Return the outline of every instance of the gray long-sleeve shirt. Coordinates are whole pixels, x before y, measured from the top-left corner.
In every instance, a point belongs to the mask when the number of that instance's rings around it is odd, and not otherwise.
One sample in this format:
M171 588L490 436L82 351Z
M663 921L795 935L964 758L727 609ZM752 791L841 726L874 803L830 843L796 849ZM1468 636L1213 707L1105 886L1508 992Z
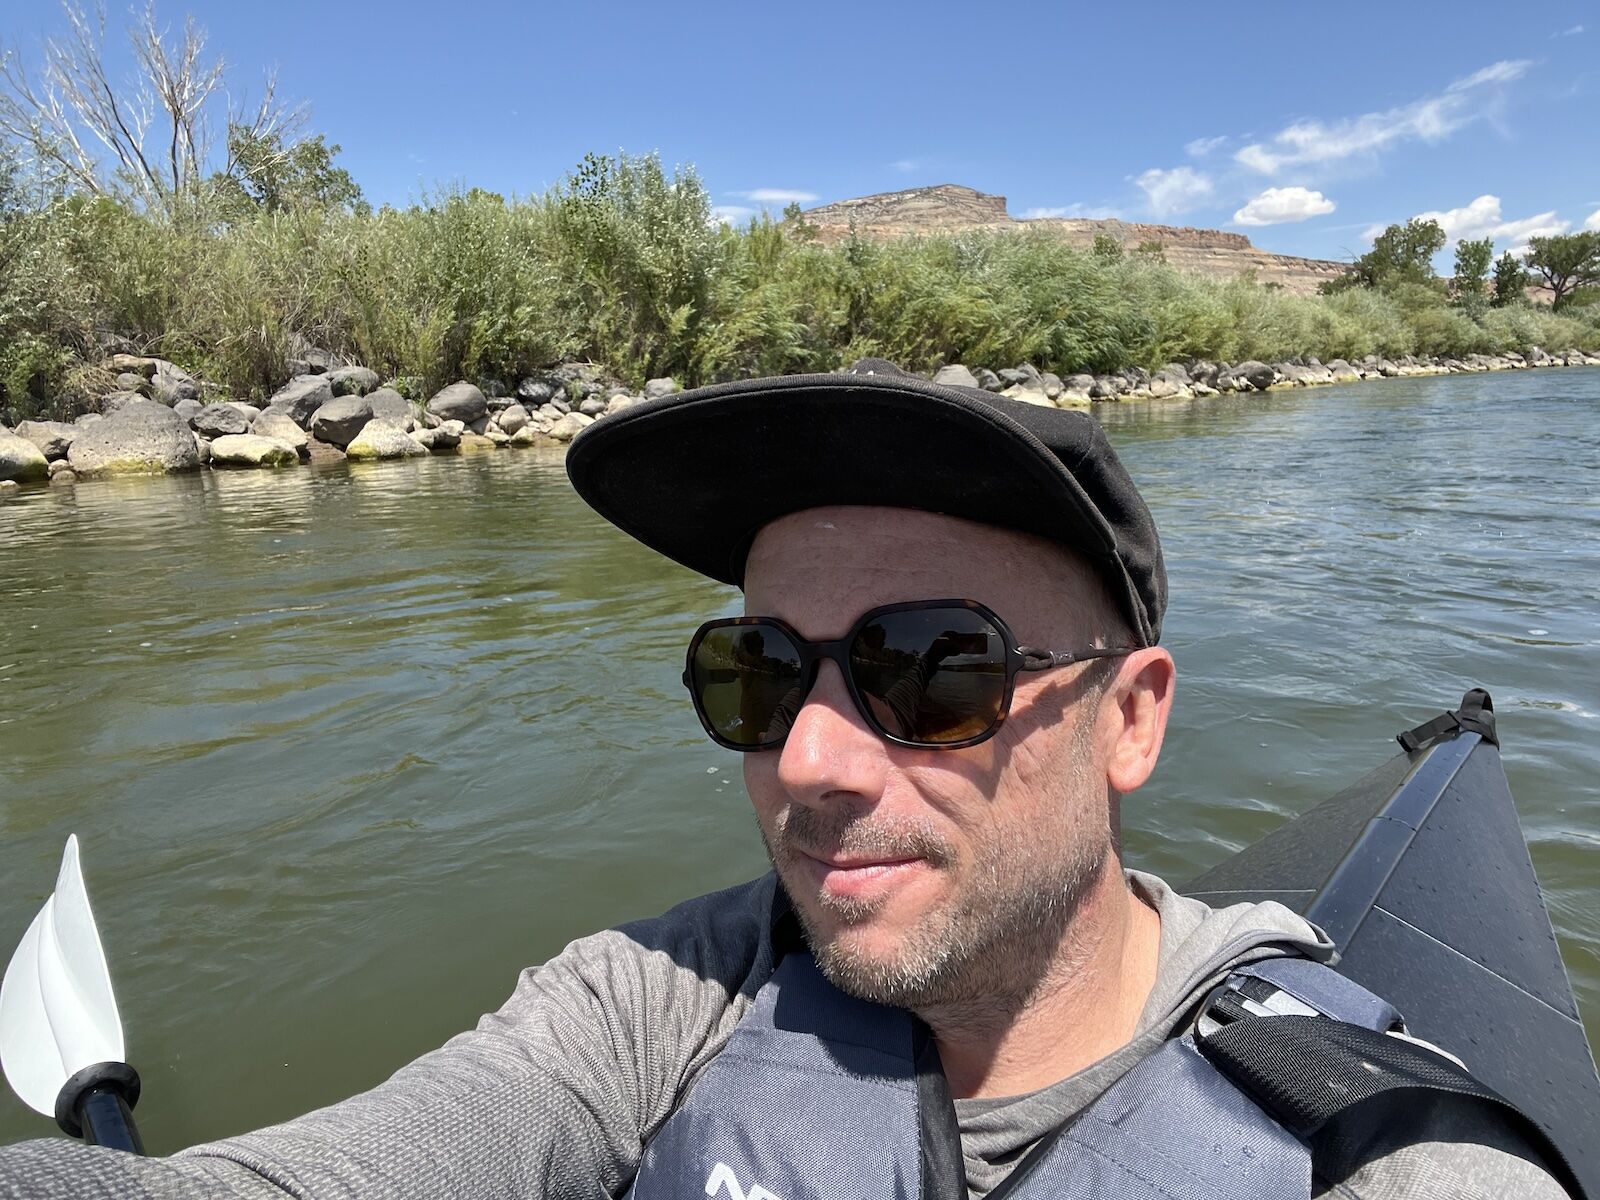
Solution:
M723 1045L774 968L768 928L774 884L771 876L688 902L663 916L579 939L548 963L525 971L506 1006L371 1091L275 1127L196 1147L167 1159L143 1159L56 1139L0 1148L0 1197L33 1200L147 1197L157 1200L332 1198L383 1200L618 1196L627 1188L648 1139L670 1115L690 1082ZM1218 910L1177 895L1152 876L1130 871L1130 882L1162 915L1158 976L1132 1043L1083 1071L1028 1096L956 1102L970 1192L984 1197L1038 1138L1079 1111L1171 1033L1183 1012L1234 965L1260 957L1297 951L1325 957L1327 946L1317 931L1279 904L1238 905ZM1412 1130L1373 1130L1329 1151L1317 1160L1317 1195L1386 1200L1417 1196L1554 1200L1564 1195L1520 1138L1486 1110L1464 1101L1425 1107Z

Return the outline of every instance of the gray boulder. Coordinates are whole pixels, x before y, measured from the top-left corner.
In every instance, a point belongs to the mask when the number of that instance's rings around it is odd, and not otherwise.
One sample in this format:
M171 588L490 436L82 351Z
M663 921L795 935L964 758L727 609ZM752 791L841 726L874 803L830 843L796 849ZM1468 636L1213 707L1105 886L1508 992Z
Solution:
M1008 368L1000 370L997 374L999 378L1007 388L1034 383L1033 377L1028 371L1021 368Z
M446 387L437 393L428 401L427 411L444 420L459 420L468 425L487 415L488 411L486 400L481 390L471 383L460 381Z
M146 396L150 389L150 380L142 374L134 372L122 372L116 376L116 383L119 390L139 393Z
M299 461L299 451L289 444L274 438L250 434L220 436L212 441L210 447L210 463L214 466L269 467L296 465Z
M95 412L81 414L73 421L74 425L81 429L105 419L103 414Z
M512 403L499 413L497 420L501 428L509 434L514 436L525 426L529 423L530 416L527 409L521 403Z
M206 406L196 399L184 399L176 402L173 406L173 411L193 427L194 418L203 411Z
M353 461L383 460L426 455L429 449L409 435L398 425L386 420L369 420L346 448L347 457Z
M1361 377L1359 372L1344 359L1334 359L1326 365L1335 382L1347 382L1359 380Z
M100 404L101 414L108 416L120 411L130 403L146 399L140 392L118 392L108 393L102 397Z
M16 426L15 434L35 444L49 461L65 458L71 443L81 430L76 425L49 421L23 421Z
M1148 386L1151 397L1159 399L1180 397L1189 394L1187 380L1179 378L1164 368L1153 375Z
M665 377L650 380L646 382L643 394L644 398L648 400L656 399L675 394L682 390L676 379Z
M230 405L245 416L248 421L252 422L261 414L262 409L249 403L237 401L227 401Z
M980 389L996 393L1003 390L1006 385L992 370L979 367L972 372Z
M976 389L980 386L976 377L966 366L959 364L951 364L940 367L933 377L933 383L945 386L963 387Z
M375 416L365 396L349 394L337 396L320 407L312 416L311 433L318 439L341 448L346 448Z
M585 417L580 413L570 412L560 417L551 427L548 436L559 442L569 442L591 423L592 419Z
M1220 369L1218 364L1207 360L1199 360L1186 369L1191 384L1200 384L1214 389Z
M1266 391L1276 379L1273 367L1257 360L1247 360L1232 367L1232 374L1248 383L1250 387L1258 391Z
M604 415L607 410L607 400L595 395L587 398L580 403L578 411L582 415L593 418Z
M35 442L0 426L0 481L30 482L47 480L49 476L50 464L44 453Z
M154 373L150 386L150 397L163 404L169 406L183 399L198 399L201 393L198 382L186 372L170 363L162 361Z
M258 416L251 426L250 432L256 436L275 440L288 445L299 455L309 454L309 434L283 412L269 410Z
M516 397L531 409L548 402L553 396L564 393L564 385L560 379L549 376L530 376L520 381L515 392Z
M607 402L605 410L607 415L619 412L643 402L643 397L628 395L618 395L611 398Z
M1068 401L1083 401L1088 400L1095 382L1094 376L1088 374L1080 373L1067 376L1062 381L1062 394L1056 399Z
M510 436L496 426L491 425L483 431L482 436L490 442L497 448L502 448L510 444L511 440Z
M1040 382L1047 397L1054 401L1060 397L1064 390L1064 384L1060 377L1051 372L1040 372Z
M206 405L187 422L200 435L209 439L225 436L246 434L250 428L250 420L231 404L218 402ZM174 408L174 413L183 419Z
M270 398L266 409L282 412L303 429L309 428L310 421L319 408L334 398L330 382L324 375L304 374L293 379Z
M171 472L192 469L201 464L195 436L181 417L164 405L142 398L130 402L104 420L82 430L69 449L68 460L73 470L80 475L104 475Z
M406 428L416 417L410 402L397 391L391 388L380 388L369 393L365 397L373 418L386 420Z
M460 447L463 437L466 432L465 426L459 421L440 422L437 427L425 428L415 431L411 436L428 450L437 453L452 451Z
M564 415L574 411L573 406L564 395L559 395L552 398L548 405L559 415Z
M1166 376L1183 386L1188 386L1193 380L1188 370L1180 363L1172 362L1164 365L1157 374Z
M352 395L363 396L378 388L380 380L376 372L364 366L345 366L329 371L327 375L335 396Z
M1093 400L1107 400L1116 398L1119 393L1120 380L1113 376L1097 376L1088 390L1088 397Z

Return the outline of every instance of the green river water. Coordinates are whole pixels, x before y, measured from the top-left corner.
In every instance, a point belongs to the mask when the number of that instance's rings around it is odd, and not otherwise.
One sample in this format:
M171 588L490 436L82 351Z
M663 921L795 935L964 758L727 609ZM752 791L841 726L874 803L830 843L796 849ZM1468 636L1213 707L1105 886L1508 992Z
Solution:
M30 491L0 505L0 957L7 956L52 884L64 837L77 831L144 1096L138 1116L154 1153L283 1118L367 1087L499 1004L522 969L574 937L758 873L766 866L739 783L737 757L706 741L678 684L683 644L701 619L734 611L738 597L626 541L576 500L555 451L504 452L458 460L118 481ZM1600 1003L1600 369L1372 382L1243 398L1096 406L1162 527L1173 593L1165 635L1181 671L1174 725L1155 780L1123 806L1129 861L1181 882L1367 771L1395 750L1391 736L1485 685L1496 697L1509 776L1580 1001L1593 1029ZM0 1091L0 1143L54 1131Z

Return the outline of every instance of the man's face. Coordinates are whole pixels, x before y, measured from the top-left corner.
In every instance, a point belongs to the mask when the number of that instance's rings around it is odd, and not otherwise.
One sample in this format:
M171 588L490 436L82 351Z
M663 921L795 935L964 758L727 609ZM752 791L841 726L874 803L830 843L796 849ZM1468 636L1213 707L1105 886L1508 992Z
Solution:
M1085 666L1019 674L1009 716L994 738L965 750L933 751L894 746L877 736L859 717L835 664L826 661L781 750L744 755L745 779L769 854L796 907L819 965L839 987L866 998L911 1009L1023 994L1041 973L1084 894L1103 871L1116 865L1107 784L1095 736L1100 697L1084 686ZM868 608L900 601L952 598L977 599L1002 616L1022 644L1067 651L1108 643L1099 585L1072 556L1035 537L905 508L830 507L793 514L764 527L753 544L746 570L746 612L778 617L812 640L840 638Z

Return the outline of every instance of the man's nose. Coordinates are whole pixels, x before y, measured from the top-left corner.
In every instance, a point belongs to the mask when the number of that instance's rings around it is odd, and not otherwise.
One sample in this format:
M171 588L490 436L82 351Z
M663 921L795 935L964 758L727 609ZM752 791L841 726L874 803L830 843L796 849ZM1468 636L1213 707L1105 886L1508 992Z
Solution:
M838 665L826 660L820 666L818 678L795 719L780 752L778 775L780 784L795 801L812 807L844 801L871 805L881 796L888 764L886 743L866 724L854 705Z

